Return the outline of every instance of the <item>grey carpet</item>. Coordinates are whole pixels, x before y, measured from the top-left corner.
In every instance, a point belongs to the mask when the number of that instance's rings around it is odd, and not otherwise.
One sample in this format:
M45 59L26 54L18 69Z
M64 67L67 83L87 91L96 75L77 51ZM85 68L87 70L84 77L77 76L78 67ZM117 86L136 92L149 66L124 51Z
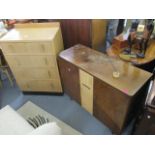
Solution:
M78 103L73 100L71 100L69 96L65 94L63 96L47 95L24 95L19 89L16 84L14 87L10 87L8 82L6 81L8 80L4 80L4 86L0 91L0 99L1 107L3 107L9 104L10 105L15 109L17 109L21 107L25 102L29 100L33 102L37 105L39 106L46 111L50 113L59 119L63 121L80 132L84 134L91 135L107 135L112 134L109 128L107 127L102 123L90 114L83 109ZM129 134L132 127L132 123L128 127L123 134Z

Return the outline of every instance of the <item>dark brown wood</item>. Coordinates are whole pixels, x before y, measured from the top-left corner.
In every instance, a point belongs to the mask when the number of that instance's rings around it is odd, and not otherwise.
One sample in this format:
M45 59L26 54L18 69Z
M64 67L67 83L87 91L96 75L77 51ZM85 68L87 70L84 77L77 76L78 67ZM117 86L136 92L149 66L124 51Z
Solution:
M82 44L97 50L103 51L103 49L105 41L107 24L107 20L103 19L60 19L59 22L61 23L61 27L63 39L65 49L66 49L77 44Z
M61 20L61 26L63 39L64 43L64 47L67 48L68 48L74 45L79 43L83 44L87 46L91 46L91 20L85 19L63 19L65 20Z
M136 128L134 132L135 135L155 135L155 109L151 109L147 108L144 112L144 113L139 120L136 125Z
M142 108L142 100L145 99L145 94L147 83L150 79L152 75L151 73L145 71L131 65L121 60L110 58L104 54L101 53L82 45L76 45L64 51L59 54L59 64L62 80L64 87L64 91L72 97L80 102L79 74L78 69L82 70L94 77L93 100L93 115L108 126L112 131L114 133L120 134L129 121L138 111L140 106ZM114 78L112 74L114 70L113 66L117 67L117 69L120 73L120 78ZM69 67L72 73L71 75L67 71Z
M131 99L128 95L124 94L118 90L108 85L102 81L96 78L94 80L94 116L103 122L114 131L112 132L118 134L122 131L128 112L131 101Z
M112 44L113 47L120 50L121 49L128 47L128 42L125 38L124 40L124 36L125 35L121 34L115 37L114 38Z
M79 103L80 103L80 93L79 76L79 72L78 68L66 61L60 58L58 58L58 64L60 72L61 79L62 81L62 85L65 93L66 92L70 97L71 95L71 98L75 100Z
M133 117L137 117L140 111L142 110L146 96L146 94L148 83L145 84L140 91L139 91L133 96L132 97L122 93L122 92L109 85L108 85L102 81L96 78L94 78L94 112L94 116L103 122L105 122L106 125L111 128L113 133L116 134L120 134L126 126L133 118Z

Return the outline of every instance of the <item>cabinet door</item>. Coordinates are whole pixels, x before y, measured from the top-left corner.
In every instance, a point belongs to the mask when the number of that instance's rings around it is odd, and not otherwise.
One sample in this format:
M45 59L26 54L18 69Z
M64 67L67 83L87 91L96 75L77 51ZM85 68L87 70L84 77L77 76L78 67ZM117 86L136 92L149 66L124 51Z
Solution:
M94 78L94 101L93 110L94 116L103 122L116 133L120 133L124 126L124 125L129 108L130 104L130 97L123 93L111 86L96 78Z
M68 62L64 60L59 57L58 60L59 68L62 81L64 92L66 93L79 103L80 103L80 92L79 77L79 72L77 67Z
M93 76L92 76L85 72L81 70L80 71L80 89L81 99L81 103L82 107L86 109L86 110L92 114L93 112Z

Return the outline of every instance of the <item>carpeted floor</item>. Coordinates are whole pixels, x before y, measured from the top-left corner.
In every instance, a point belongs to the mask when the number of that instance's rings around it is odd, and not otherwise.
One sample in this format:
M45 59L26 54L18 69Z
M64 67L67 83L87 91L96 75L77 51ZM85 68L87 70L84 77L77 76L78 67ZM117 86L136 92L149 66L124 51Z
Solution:
M10 105L15 109L19 109L23 104L30 100L43 109L49 113L50 113L59 119L63 121L75 129L84 134L91 135L107 135L112 134L109 128L107 127L102 123L90 114L83 109L80 105L73 100L71 100L69 96L65 94L63 96L47 95L24 95L19 89L16 84L14 87L10 87L8 81L6 80L2 83L4 83L4 87L0 90L0 99L1 107L3 107L9 104ZM123 134L130 134L130 133L132 126L132 122L124 132Z
M62 121L51 114L47 112L32 102L31 101L27 101L24 105L17 110L17 112L35 128L36 128L41 125L45 123L46 122L57 122L58 126L62 129L62 134L65 135L81 135L81 133L74 129L70 126Z

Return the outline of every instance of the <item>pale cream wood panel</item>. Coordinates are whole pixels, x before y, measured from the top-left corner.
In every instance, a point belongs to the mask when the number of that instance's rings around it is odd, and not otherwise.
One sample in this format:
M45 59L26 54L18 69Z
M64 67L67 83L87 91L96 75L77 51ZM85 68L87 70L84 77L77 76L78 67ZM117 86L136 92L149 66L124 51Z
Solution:
M40 24L36 23L29 23L19 24L15 24L15 28L47 28L50 27L48 28L56 27L60 27L60 23L58 22L47 22L49 23L45 22L47 23L38 23Z
M81 70L80 71L80 82L85 84L86 85L91 87L93 83L93 77L89 74Z
M18 79L25 79L23 80L30 79L39 79L37 80L41 79L39 80L43 79L46 80L44 79L48 80L53 79L59 79L59 75L57 67L43 68L39 67L41 68L28 68L22 67L24 68L14 68L12 69L14 74L17 80Z
M90 75L81 70L80 71L80 87L81 103L82 107L86 109L89 113L93 114L93 77Z
M47 54L55 55L55 53L52 42L36 42L20 43L22 42L18 43L13 43L9 42L11 43L1 43L1 47L4 53L7 54L12 54L25 55L29 55L44 54L46 55Z
M27 56L23 55L25 56L18 55L14 56L16 55L5 55L5 57L8 63L11 68L22 67L30 67L28 68L37 67L53 67L57 66L56 58L53 56L37 56L39 55L33 56Z
M56 80L29 80L17 79L17 82L19 86L22 91L42 92L62 92L62 90L61 86L60 81L55 79Z
M93 49L99 50L97 49L99 48L103 48L103 47L105 43L106 34L107 28L107 20L105 19L93 19L92 22L92 45Z
M57 32L60 28L60 24L59 23L53 24L55 23L48 24L46 27L46 24L38 23L36 24L23 24L22 28L20 25L15 26L15 28L11 30L5 35L0 39L0 41L7 42L11 42L9 41L15 42L20 42L18 41L23 42L36 41L52 41L54 38Z
M64 50L63 41L61 31L61 29L59 29L52 43L53 43L54 50L56 55L60 52Z

